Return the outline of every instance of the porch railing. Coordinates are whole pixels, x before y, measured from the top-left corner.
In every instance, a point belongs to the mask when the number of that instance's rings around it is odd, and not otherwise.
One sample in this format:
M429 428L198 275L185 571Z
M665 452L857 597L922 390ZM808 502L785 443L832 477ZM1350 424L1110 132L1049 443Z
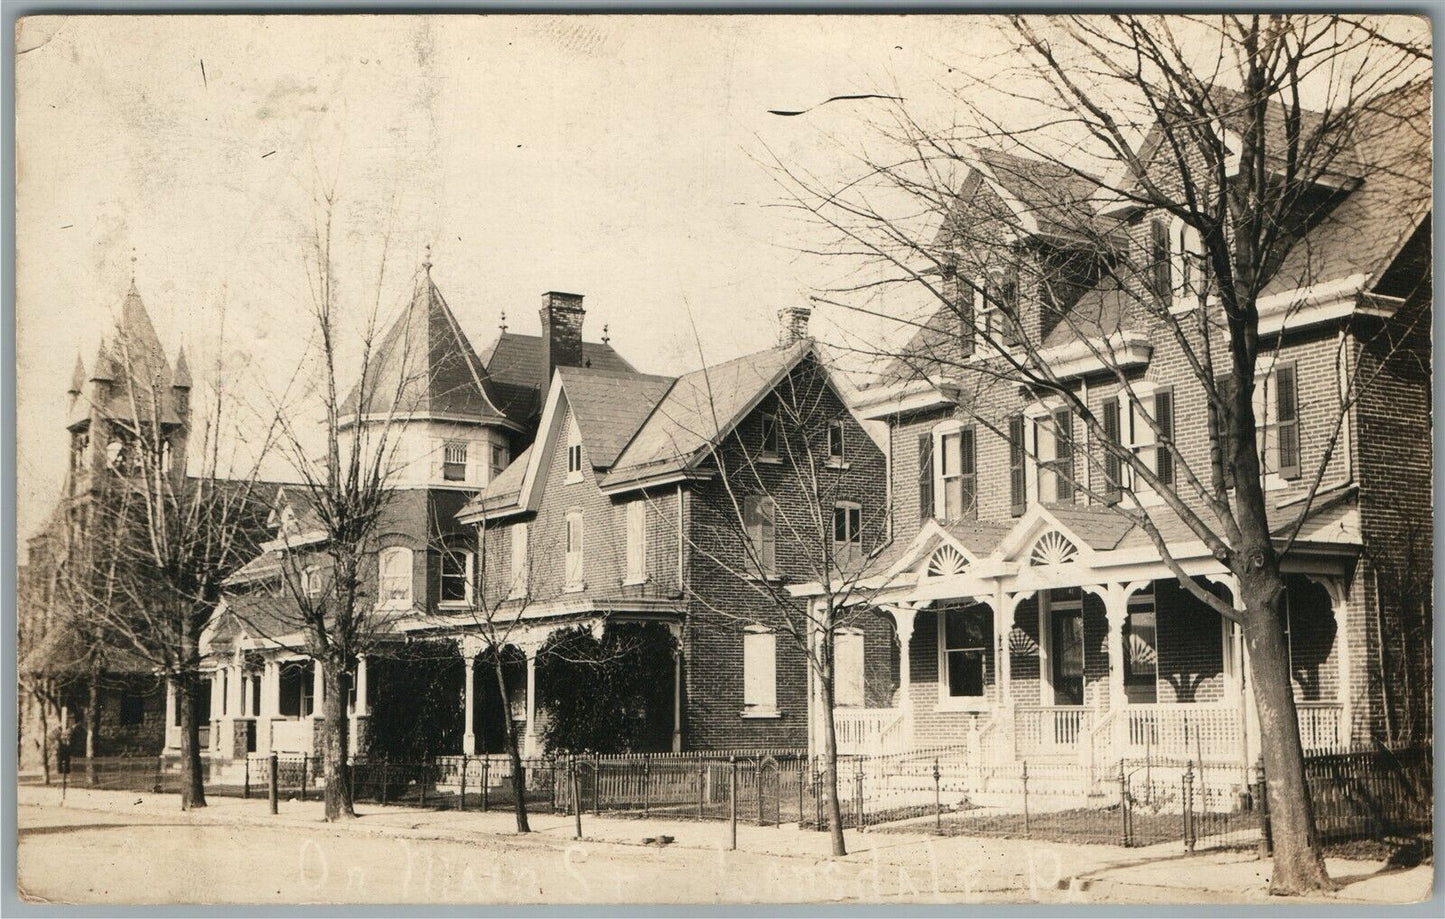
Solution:
M1020 755L1038 753L1075 751L1079 744L1088 739L1092 729L1093 710L1084 706L1015 706L1016 741L1017 750Z
M1164 756L1215 759L1237 756L1241 750L1242 726L1236 706L1156 703L1128 705L1124 710L1125 725L1124 736L1128 756L1146 756L1156 753Z
M1333 751L1345 748L1348 744L1348 738L1344 736L1342 721L1342 705L1337 702L1302 701L1296 703L1302 743L1305 752Z
M885 739L895 745L904 743L903 732L897 726L904 716L900 709L837 708L834 712L834 723L839 753L847 755L875 755L899 751L885 749Z

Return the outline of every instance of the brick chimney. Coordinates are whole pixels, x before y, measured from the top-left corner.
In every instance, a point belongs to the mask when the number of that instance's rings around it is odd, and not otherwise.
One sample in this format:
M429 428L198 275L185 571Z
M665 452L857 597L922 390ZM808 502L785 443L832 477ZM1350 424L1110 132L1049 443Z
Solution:
M786 307L778 311L778 315L780 327L779 340L779 346L790 346L802 340L809 338L809 321L812 310L810 306L803 305Z
M584 296L578 294L550 291L542 294L542 306L540 312L545 359L547 386L557 366L583 366L582 328L585 312L582 305Z

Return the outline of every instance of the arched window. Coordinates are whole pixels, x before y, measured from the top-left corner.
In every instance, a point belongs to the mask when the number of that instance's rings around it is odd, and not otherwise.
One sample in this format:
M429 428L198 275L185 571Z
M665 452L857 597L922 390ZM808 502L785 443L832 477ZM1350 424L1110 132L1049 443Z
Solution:
M381 551L379 562L380 573L379 584L379 597L382 602L390 605L411 603L413 595L413 567L411 550L404 547L389 547Z
M322 593L322 574L320 566L311 565L306 567L302 573L302 589L305 596L309 598L319 598Z

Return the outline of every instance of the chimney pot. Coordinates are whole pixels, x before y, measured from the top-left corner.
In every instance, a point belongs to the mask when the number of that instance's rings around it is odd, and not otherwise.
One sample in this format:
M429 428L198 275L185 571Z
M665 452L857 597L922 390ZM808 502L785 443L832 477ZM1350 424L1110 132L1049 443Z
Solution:
M789 346L810 337L809 332L809 322L812 310L811 306L801 305L782 308L778 313L780 328L780 337L779 342L781 346Z
M583 366L582 328L585 312L583 308L583 295L556 291L548 291L542 295L542 306L540 312L543 342L546 359L546 385L550 385L551 378L557 368L564 366Z

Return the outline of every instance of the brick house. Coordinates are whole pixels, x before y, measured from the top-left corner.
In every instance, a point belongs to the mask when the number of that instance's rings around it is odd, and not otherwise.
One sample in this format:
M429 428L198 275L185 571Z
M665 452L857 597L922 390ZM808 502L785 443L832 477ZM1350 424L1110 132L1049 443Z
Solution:
M859 395L860 414L887 424L894 520L876 609L895 631L901 689L897 705L839 714L853 752L893 752L960 744L982 763L1059 762L1099 769L1124 757L1183 756L1246 766L1259 754L1260 727L1250 691L1248 658L1237 627L1184 590L1145 529L1122 513L1121 490L1140 500L1179 566L1231 598L1232 578L1184 522L1107 454L1067 405L1003 372L983 337L1004 301L1053 374L1083 400L1116 442L1133 449L1166 484L1180 474L1156 437L1163 430L1193 468L1209 468L1208 402L1177 338L1133 304L1142 298L1129 285L1160 283L1175 299L1171 314L1211 308L1192 296L1189 236L1166 216L1092 201L1090 184L1068 169L980 150L935 245L946 253L967 226L973 239L1008 239L1009 259L1029 260L1033 270L1006 276L960 263L942 278L953 301L924 323L885 377ZM1429 131L1392 130L1388 126L1428 124L1429 86L1413 85L1382 99L1340 177L1324 177L1298 241L1260 300L1262 348L1256 392L1270 521L1283 554L1291 668L1305 747L1318 750L1404 737L1392 699L1428 672L1428 656L1405 666L1390 633L1407 613L1387 586L1413 565L1428 586L1431 500L1429 286ZM1065 230L1071 220L1091 219L1110 206L1122 229L1117 260L1150 265L1144 277L1117 278ZM1332 439L1339 438L1307 507L1304 499ZM1353 380L1370 380L1358 401L1344 398Z
M556 364L579 363L614 372L634 371L607 343L581 342L581 297L552 293L543 296L541 336L503 332L487 351L476 353L425 266L411 299L381 337L371 361L370 383L354 388L342 405L343 436L358 428L364 451L383 453L389 466L385 481L391 493L377 529L377 552L368 568L366 589L381 636L377 659L361 658L349 688L352 746L364 747L372 711L382 695L417 678L394 662L390 647L404 645L407 635L470 607L477 573L475 531L457 520L457 513L526 449L534 434L540 393ZM310 752L317 746L325 685L308 654L295 591L323 591L328 566L322 529L304 483L280 488L260 553L228 580L228 596L203 642L208 658L212 755L228 760L254 752ZM554 345L563 338L573 342L574 351L560 354ZM179 744L174 729L167 736L168 749Z
M780 346L673 378L565 365L552 378L535 442L460 515L476 526L485 560L484 601L499 619L517 617L526 623L510 636L525 657L528 690L536 687L539 651L554 632L582 623L599 630L630 622L664 622L675 641L672 671L655 677L672 684L671 749L799 748L806 744L809 676L802 649L785 636L788 614L803 609L781 586L816 578L818 528L794 523L818 520L833 547L865 558L883 544L887 516L884 456L853 414L805 330L806 310L794 310ZM884 623L871 616L856 632L856 650L848 657L850 706L878 705L892 696L885 679L865 679L864 670L888 667L889 635ZM523 727L526 752L539 752L539 718L529 690ZM808 469L823 483L810 494Z

